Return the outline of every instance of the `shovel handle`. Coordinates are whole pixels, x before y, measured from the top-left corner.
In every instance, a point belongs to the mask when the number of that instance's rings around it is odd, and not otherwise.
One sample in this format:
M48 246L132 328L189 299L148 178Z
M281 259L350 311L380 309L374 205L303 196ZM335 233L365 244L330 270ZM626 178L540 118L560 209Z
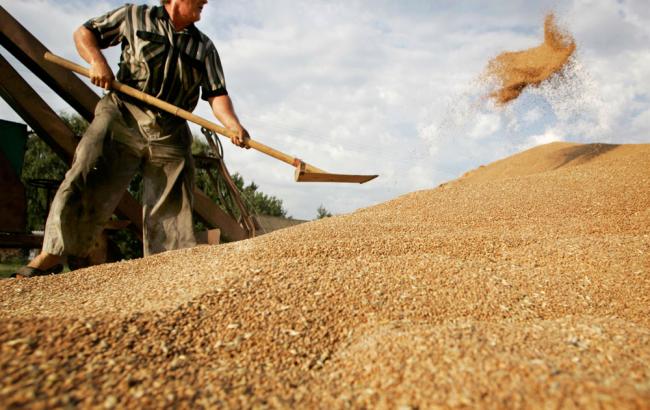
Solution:
M231 131L215 123L193 114L174 105L154 97L127 85L123 84L114 79L111 84L111 88L125 94L179 117L192 122L231 139L235 134ZM252 139L247 140L247 146L293 166L297 166L303 162L300 160ZM46 51L44 57L46 60L86 77L91 77L88 69L73 62ZM317 172L324 173L325 171L305 163L305 170L308 172Z

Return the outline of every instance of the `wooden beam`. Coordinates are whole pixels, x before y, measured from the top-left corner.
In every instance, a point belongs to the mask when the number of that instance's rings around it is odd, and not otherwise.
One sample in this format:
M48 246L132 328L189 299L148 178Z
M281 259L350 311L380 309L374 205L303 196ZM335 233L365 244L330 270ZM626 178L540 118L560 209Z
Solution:
M204 193L198 189L194 189L194 208L196 211L205 222L211 226L215 226L220 228L222 236L229 242L242 240L248 238L246 231L232 217L215 205L213 201Z
M40 97L13 68L1 54L0 56L0 95L33 130L63 159L70 165L78 140L73 132L63 123L59 117Z
M361 175L339 174L333 174L322 171L310 171L308 165L301 161L296 165L295 176L295 180L298 182L334 182L357 183L361 184L369 181L377 177L379 175Z
M221 234L220 229L212 229L196 232L195 233L197 243L201 244L216 245L220 244L220 238Z
M84 82L71 72L45 61L44 54L48 49L0 5L0 44L4 47L59 95L86 120L91 121L94 116L94 109L99 99L98 95L89 88Z
M30 234L8 233L0 233L0 248L11 248L34 249L41 249L43 242L43 235Z

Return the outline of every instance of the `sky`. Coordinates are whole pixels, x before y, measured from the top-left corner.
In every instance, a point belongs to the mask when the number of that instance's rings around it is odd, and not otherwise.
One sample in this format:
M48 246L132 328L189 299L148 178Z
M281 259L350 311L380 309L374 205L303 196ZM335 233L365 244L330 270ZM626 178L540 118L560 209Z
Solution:
M210 0L196 26L210 37L217 46L225 72L227 87L241 121L254 139L332 173L379 174L378 178L365 184L294 183L292 167L252 150L243 150L224 142L227 168L256 183L263 192L281 199L290 216L300 219L314 219L321 204L332 214L346 214L417 190L432 189L475 168L539 145L555 141L617 143L650 143L650 10L647 0L486 1L350 0ZM553 10L560 26L574 37L578 50L565 74L526 92L506 107L497 107L484 97L491 84L481 76L489 60L504 51L515 51L539 45L543 39L543 20ZM0 4L55 53L82 64L72 43L72 33L83 21L124 4L119 1L53 0L0 0ZM73 111L0 46L0 52L27 79L55 111ZM0 119L23 122L4 101L0 100ZM194 113L213 120L208 105L201 101ZM120 50L110 49L105 52L115 71ZM202 139L198 127L192 129Z

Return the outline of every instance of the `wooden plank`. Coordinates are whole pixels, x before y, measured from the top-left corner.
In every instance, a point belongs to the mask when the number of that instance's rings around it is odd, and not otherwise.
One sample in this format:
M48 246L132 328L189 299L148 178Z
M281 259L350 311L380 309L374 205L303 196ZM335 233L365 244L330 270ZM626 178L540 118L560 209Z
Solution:
M349 183L357 183L361 184L369 181L377 177L379 175L354 175L340 174L318 173L306 172L308 173L299 173L296 177L296 181L301 182L326 182Z
M0 235L0 248L11 248L34 249L39 249L42 247L43 239L43 235L27 234L10 233L6 233L2 232Z
M314 172L302 172L298 169L296 169L295 176L295 180L299 182L327 182L350 183L357 183L361 184L369 181L377 177L379 175L357 175L337 174Z
M194 208L204 221L212 226L220 227L222 236L229 242L242 240L248 238L246 231L229 215L218 207L214 203L207 195L198 189L194 189Z
M361 184L369 181L377 177L379 175L360 175L338 174L327 173L326 171L312 171L305 162L300 161L296 165L294 176L297 182L327 182L350 183L359 183Z

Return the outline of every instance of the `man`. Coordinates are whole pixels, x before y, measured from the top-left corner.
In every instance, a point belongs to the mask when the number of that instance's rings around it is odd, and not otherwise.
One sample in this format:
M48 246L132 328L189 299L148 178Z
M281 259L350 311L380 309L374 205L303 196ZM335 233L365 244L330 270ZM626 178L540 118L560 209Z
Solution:
M140 169L143 175L143 247L145 256L168 250L195 246L191 211L194 168L190 151L192 138L186 121L110 91L97 104L94 119L78 145L73 162L53 201L46 225L42 252L26 266L16 273L16 277L28 277L60 272L65 255L85 257L112 214L134 174ZM236 133L231 142L244 148L249 135L237 117L225 87L223 72L217 51L210 39L195 27L207 0L161 0L161 6L126 5L87 22L74 33L74 40L80 56L90 64L90 78L93 84L109 90L114 75L100 49L121 44L122 50L117 78L121 82L189 111L194 109L200 97L208 101L216 118L226 127Z

